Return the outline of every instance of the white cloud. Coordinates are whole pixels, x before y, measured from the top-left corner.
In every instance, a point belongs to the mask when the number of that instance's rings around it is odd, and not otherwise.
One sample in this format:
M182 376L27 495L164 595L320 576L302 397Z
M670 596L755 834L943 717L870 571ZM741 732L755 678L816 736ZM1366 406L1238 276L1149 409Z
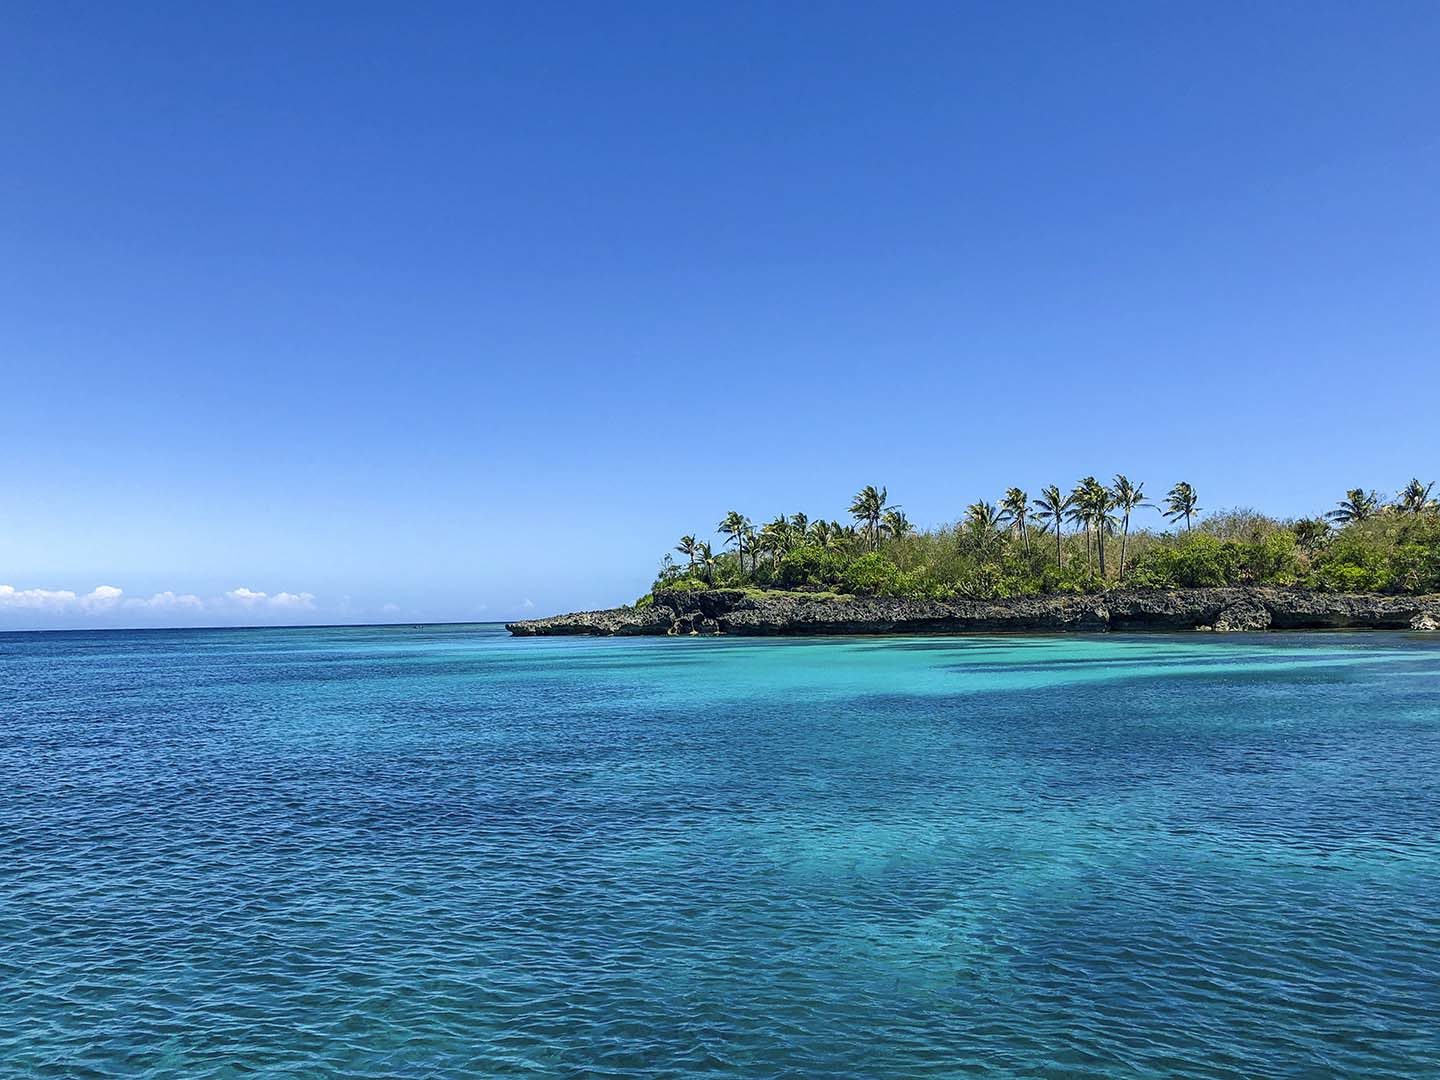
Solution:
M79 598L73 590L58 590L36 589L17 590L13 585L0 585L0 607L39 610L62 610L76 603Z
M118 587L110 585L100 585L79 599L80 606L88 610L106 610L114 607L119 603L124 591Z
M273 608L314 609L314 595L307 592L299 593L280 592L269 598L269 603Z
M194 594L165 590L148 596L127 596L118 585L100 584L84 594L71 589L19 588L9 584L0 584L0 614L9 614L11 618L65 616L83 619L112 617L122 612L133 617L147 616L167 620L210 611L223 619L226 611L290 613L315 610L316 598L312 593L283 591L271 594L241 586L227 592L221 597L206 600Z
M82 595L72 590L57 590L37 588L20 590L11 585L0 585L0 609L15 609L54 613L75 612L94 613L110 611L122 607L127 610L146 609L164 610L203 609L204 605L200 598L192 594L178 595L172 591L157 593L148 599L141 597L126 597L120 586L100 585Z
M157 610L202 610L205 605L199 597L193 594L177 594L169 590L155 594L147 600L140 598L133 598L126 601L126 606L146 607Z
M240 586L227 592L224 597L248 609L264 607L288 610L313 610L315 606L315 596L309 592L293 593L284 591L271 595L267 593Z
M382 607L382 612L389 614L398 613L400 610L400 606L392 602L387 602Z

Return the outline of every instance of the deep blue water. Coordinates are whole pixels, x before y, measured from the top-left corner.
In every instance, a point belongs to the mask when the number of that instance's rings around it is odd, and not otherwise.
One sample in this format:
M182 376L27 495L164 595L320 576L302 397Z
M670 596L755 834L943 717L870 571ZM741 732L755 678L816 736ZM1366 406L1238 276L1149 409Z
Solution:
M0 634L0 1073L22 1076L684 1076L1407 1077L1440 1075L1440 642L1403 634L827 640L512 640L494 627Z

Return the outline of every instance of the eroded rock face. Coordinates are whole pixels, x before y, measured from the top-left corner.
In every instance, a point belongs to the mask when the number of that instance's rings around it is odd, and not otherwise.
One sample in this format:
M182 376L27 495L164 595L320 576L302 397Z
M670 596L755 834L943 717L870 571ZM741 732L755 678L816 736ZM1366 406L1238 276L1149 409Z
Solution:
M667 634L675 622L677 613L669 608L652 606L644 608L623 608L575 613L543 619L529 620L507 624L507 629L515 636L562 635L583 635L606 636L628 635L647 636Z
M656 593L650 606L558 616L509 624L514 635L575 634L622 635L706 634L783 635L1104 631L1179 631L1205 628L1229 632L1323 628L1440 630L1440 596L1418 597L1336 594L1270 587L1160 590L1117 590L1094 596L1041 596L989 601L969 600L941 601L853 597L820 599L803 593L756 594L735 590Z
M721 633L721 628L717 619L710 617L699 611L679 613L667 633L671 635L713 635Z
M1272 620L1270 611L1259 602L1251 598L1246 598L1228 607L1221 612L1213 624L1212 629L1217 632L1252 632L1269 630Z

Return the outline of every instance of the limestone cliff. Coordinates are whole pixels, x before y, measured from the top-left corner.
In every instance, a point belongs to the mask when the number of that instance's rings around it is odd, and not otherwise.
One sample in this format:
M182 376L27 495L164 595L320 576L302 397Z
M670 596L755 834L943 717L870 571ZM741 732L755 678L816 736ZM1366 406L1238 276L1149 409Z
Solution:
M511 623L507 628L517 636L580 634L592 635L730 634L735 635L897 634L916 633L1211 630L1224 632L1314 628L1432 630L1440 626L1440 596L1393 596L1327 593L1260 587L1157 590L1118 590L1091 596L1044 596L985 601L975 600L933 601L855 597L817 598L801 593L749 593L739 590L656 593L652 605L578 613Z

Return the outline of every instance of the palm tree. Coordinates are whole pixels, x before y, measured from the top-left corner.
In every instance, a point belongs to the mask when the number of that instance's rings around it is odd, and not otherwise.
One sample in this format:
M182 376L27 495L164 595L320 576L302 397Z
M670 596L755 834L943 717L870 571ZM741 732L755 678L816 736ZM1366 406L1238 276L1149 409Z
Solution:
M1398 507L1401 512L1412 514L1419 514L1437 510L1437 502L1430 497L1435 482L1424 484L1415 477L1398 494Z
M717 561L713 553L712 547L709 542L700 542L697 546L696 553L697 559L707 583L713 584Z
M1060 491L1057 485L1052 484L1042 489L1042 495L1033 502L1036 518L1042 523L1042 527L1047 523L1053 523L1056 537L1057 569L1061 566L1062 561L1061 532L1063 523L1071 506L1071 499Z
M1298 546L1308 555L1314 554L1328 539L1331 529L1330 523L1323 518L1306 518L1296 521L1293 527Z
M761 529L758 542L758 548L771 554L772 564L778 566L779 559L790 549L791 529L789 520L784 514L765 524Z
M791 516L790 523L793 530L796 542L804 543L807 537L809 522L808 516L802 512L798 512Z
M1122 526L1122 544L1119 573L1119 580L1123 584L1125 574L1128 546L1128 534L1131 515L1138 507L1151 505L1143 501L1143 482L1135 485L1123 474L1116 474L1111 490L1116 509L1120 510Z
M903 540L914 532L914 528L904 513L897 508L892 508L885 513L881 523L881 529L884 534L895 540Z
M1359 488L1348 490L1345 498L1338 503L1336 509L1325 515L1328 519L1342 525L1362 522L1374 516L1380 509L1381 501L1377 493L1373 491L1367 492Z
M731 510L717 526L717 531L726 536L725 546L735 543L741 574L745 571L744 557L746 549L745 539L752 529L750 520L737 511Z
M966 508L966 524L976 531L987 532L994 532L1004 522L995 504L980 500Z
M1000 539L999 529L1003 522L1001 514L995 505L981 500L967 507L965 523L974 540L982 559L988 559L996 541Z
M1001 509L1004 520L1017 530L1024 544L1026 555L1030 555L1030 544L1028 532L1028 522L1029 498L1027 493L1016 486L1008 489L1001 503Z
M1093 505L1094 489L1099 486L1098 481L1091 475L1082 479L1072 491L1069 498L1071 504L1067 519L1085 530L1085 544L1087 567L1093 574L1093 562L1091 544L1091 530L1093 519Z
M838 521L819 519L810 526L809 542L826 550L839 551L854 540L854 527L842 526Z
M1106 578L1105 537L1113 534L1116 522L1113 512L1116 506L1114 495L1109 489L1097 482L1091 486L1087 495L1092 527L1095 529L1098 555L1099 573L1102 580Z
M1182 481L1176 484L1167 495L1163 517L1172 522L1184 518L1186 531L1190 531L1192 516L1199 512L1196 493L1190 484Z
M759 562L762 556L773 556L774 550L773 535L768 532L766 528L762 527L758 534L748 544L751 555L752 567L758 568Z
M872 550L878 549L880 523L886 511L893 508L887 502L888 491L883 486L877 490L873 485L867 485L855 497L849 511L856 520L864 524L867 537Z
M687 556L689 570L693 575L698 547L698 543L695 537L687 534L681 537L675 549L678 553Z

